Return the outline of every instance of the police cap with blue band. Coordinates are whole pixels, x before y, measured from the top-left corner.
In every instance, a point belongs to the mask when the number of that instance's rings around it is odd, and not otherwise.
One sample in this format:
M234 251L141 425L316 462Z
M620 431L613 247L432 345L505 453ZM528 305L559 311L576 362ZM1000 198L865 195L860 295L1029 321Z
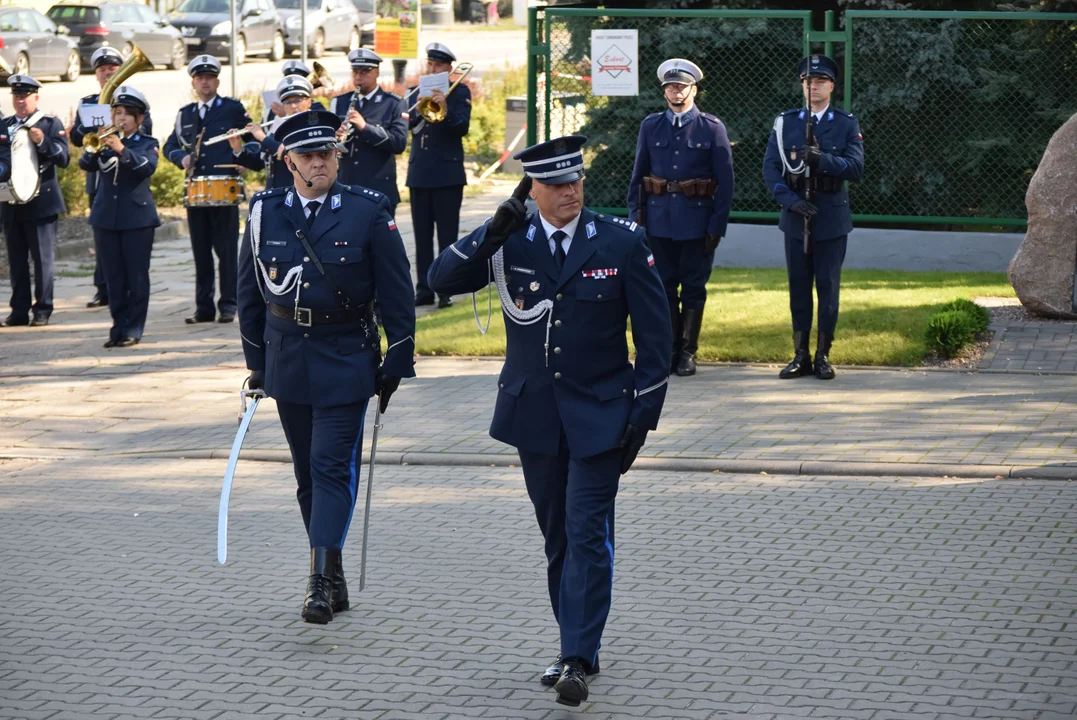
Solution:
M335 136L340 126L340 119L335 113L325 110L312 109L290 116L280 124L273 134L274 139L282 143L287 151L303 154L335 149L339 146Z
M133 87L128 85L121 85L116 91L111 101L111 107L122 106L130 108L143 115L149 110L149 104L147 98L140 91Z
M702 80L703 76L702 70L694 63L682 58L673 58L662 63L657 70L658 77L663 87L668 84L677 83L688 85L693 85Z
M284 62L282 69L282 73L284 77L295 75L301 76L305 78L311 74L311 69L301 60L294 59Z
M32 77L25 74L13 74L8 77L7 83L11 90L12 94L32 94L38 92L41 84Z
M365 48L359 48L349 52L347 58L352 69L378 68L383 59L372 50Z
M91 67L95 69L102 65L109 64L118 66L123 64L124 59L121 53L113 47L107 46L98 49L92 54L90 62Z
M221 63L214 56L204 54L196 57L190 61L187 70L188 74L192 77L203 75L207 75L218 76L221 71Z
M297 96L302 97L311 97L313 90L311 82L304 77L296 75L291 75L283 78L278 84L276 88L276 92L279 100L283 101L291 97Z
M800 78L821 77L827 78L832 81L836 81L838 69L836 62L827 56L819 54L813 54L802 59L798 65L797 71Z
M437 62L451 63L456 62L456 57L446 45L438 42L433 42L426 46L427 59Z
M559 185L575 182L583 178L584 163L581 148L587 141L586 137L578 135L571 135L550 140L530 147L515 154L513 158L520 161L526 175L536 181L546 185Z

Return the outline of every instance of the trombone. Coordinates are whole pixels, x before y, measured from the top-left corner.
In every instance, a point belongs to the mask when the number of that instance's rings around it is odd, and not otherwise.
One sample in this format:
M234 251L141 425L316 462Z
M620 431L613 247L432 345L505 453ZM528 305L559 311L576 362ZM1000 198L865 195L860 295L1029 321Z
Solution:
M211 145L226 141L234 137L240 136L248 132L245 127L233 129L208 139L203 142L203 146ZM277 118L259 124L260 128L267 128L275 123Z
M409 113L416 108L425 121L429 123L438 123L444 121L447 115L447 104L438 101L432 96L425 96L418 99L416 103L407 109ZM449 75L460 72L459 76L443 95L447 98L453 91L467 76L473 69L473 63L461 62L450 71Z

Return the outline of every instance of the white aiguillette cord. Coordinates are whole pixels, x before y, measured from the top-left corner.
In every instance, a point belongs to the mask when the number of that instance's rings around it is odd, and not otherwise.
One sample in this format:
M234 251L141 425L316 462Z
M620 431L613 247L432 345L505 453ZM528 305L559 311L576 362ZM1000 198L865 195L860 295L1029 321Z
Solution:
M492 316L492 293L489 289L490 273L497 289L502 308L511 321L519 325L531 325L541 320L543 316L547 316L545 341L546 363L548 367L549 336L552 323L552 315L553 301L547 298L542 300L529 310L523 310L517 307L512 298L507 287L504 269L503 246L494 254L488 265L488 316L485 328L481 323L477 309L476 294L472 292L472 300L474 317L481 334L486 335Z

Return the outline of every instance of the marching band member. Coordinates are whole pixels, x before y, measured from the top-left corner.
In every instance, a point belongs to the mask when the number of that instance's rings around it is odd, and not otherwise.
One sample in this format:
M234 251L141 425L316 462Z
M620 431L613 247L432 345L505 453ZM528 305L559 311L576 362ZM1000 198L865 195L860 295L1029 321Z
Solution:
M105 84L125 61L122 54L113 47L105 46L94 52L90 62L99 86L103 88ZM100 259L100 249L95 247L95 258L94 283L96 290L94 297L86 304L89 308L109 306L105 280ZM94 129L86 127L77 113L70 131L71 144L81 149L86 133ZM85 190L89 205L92 209L98 181L96 170L86 171ZM140 132L152 135L152 119L147 111ZM81 105L93 105L98 103L99 93L94 93L81 98Z
M312 70L301 60L297 59L291 59L283 63L282 68L282 75L284 78L293 77L300 77L308 80ZM264 125L269 122L280 116L287 115L284 111L283 107L279 100L274 102L269 106L264 109L262 123Z
M267 169L266 188L292 186L293 178L283 159L285 149L283 145L259 125L250 122L246 129L255 141L246 145L247 152L260 157L262 162ZM280 117L286 117L312 109L312 85L307 79L294 74L282 79L276 89L280 107L283 113ZM239 136L229 140L234 152L238 154L245 148Z
M178 167L188 170L188 176L239 176L235 164L259 170L259 160L246 151L237 152L226 143L203 146L200 141L232 130L245 128L251 120L240 100L217 96L221 63L211 55L199 55L190 62L187 69L199 100L181 108L177 116L175 127L165 144L164 151L168 160ZM219 310L218 322L226 323L234 321L237 306L236 286L237 239L239 232L239 205L207 207L188 206L187 215L196 271L196 312L184 321L189 324L212 322ZM219 265L220 298L215 309L214 302L215 281L213 258L216 253Z
M275 401L294 462L298 501L311 548L311 570L301 616L306 622L324 624L350 606L341 555L357 495L363 425L368 400L376 394L383 412L403 377L413 377L415 319L408 258L385 197L380 192L338 183L337 131L340 119L326 110L313 110L288 117L275 131L275 139L284 145L294 184L255 194L241 247L239 285L241 339L252 389L263 388ZM372 305L376 294L388 346L383 362Z
M80 168L99 175L90 217L99 259L106 279L109 307L113 322L105 347L131 347L141 340L146 321L150 291L150 259L155 231L160 224L150 189L150 178L157 169L159 145L158 140L140 131L150 106L143 94L129 85L121 85L112 99L112 124L123 132L122 140L116 133L101 137L102 151L95 154L83 153L79 161Z
M12 288L11 312L0 326L47 326L53 310L54 266L54 251L58 215L66 211L55 167L67 167L70 159L67 134L59 118L38 110L40 83L28 75L14 74L8 78L15 114L7 118L8 133L13 143L17 132L25 132L37 150L40 189L36 197L23 205L5 201L2 206L2 222L7 250ZM31 274L28 261L32 257L34 263L33 292L31 297Z
M341 168L341 181L346 184L362 186L379 191L389 199L393 215L400 199L397 183L396 156L404 152L407 144L408 114L404 101L400 96L382 89L378 84L379 68L382 58L368 48L361 48L348 53L355 90L336 97L331 108L343 121L336 139L346 143Z

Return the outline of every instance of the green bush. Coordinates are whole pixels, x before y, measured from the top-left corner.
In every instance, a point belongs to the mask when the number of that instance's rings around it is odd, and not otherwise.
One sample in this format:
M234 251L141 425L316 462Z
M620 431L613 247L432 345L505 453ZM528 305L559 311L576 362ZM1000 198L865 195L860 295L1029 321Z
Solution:
M962 298L958 298L943 305L938 309L941 312L956 310L967 314L972 322L977 334L986 332L990 324L991 319L990 312L985 308L968 299Z
M524 67L486 73L483 78L481 86L472 83L473 95L469 133L464 139L464 152L467 157L478 160L484 164L489 164L498 158L505 148L505 103L507 97L527 96L527 73ZM524 148L526 144L522 141L517 150Z
M977 334L975 317L961 310L945 310L935 314L928 320L927 339L928 349L948 359L959 356L967 346L973 342Z
M70 164L64 168L57 168L57 178L60 185L62 196L69 215L83 215L89 210L88 198L85 192L85 173L77 166L81 155L81 149L70 145Z
M150 182L151 192L157 207L173 207L182 206L185 193L185 171L179 168L161 156L155 173L151 177Z

